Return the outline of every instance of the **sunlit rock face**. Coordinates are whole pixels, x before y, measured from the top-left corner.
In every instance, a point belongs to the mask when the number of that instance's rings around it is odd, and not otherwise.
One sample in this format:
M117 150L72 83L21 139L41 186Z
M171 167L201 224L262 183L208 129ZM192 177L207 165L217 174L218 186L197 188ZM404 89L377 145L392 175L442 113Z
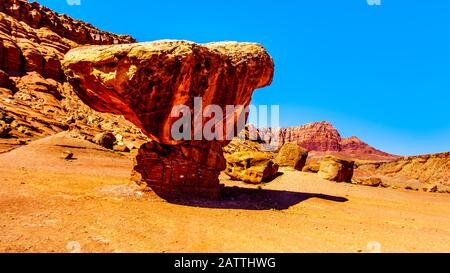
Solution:
M72 89L65 81L64 74L61 68L61 61L66 53L73 48L84 45L99 45L131 43L136 41L130 36L113 34L96 28L90 24L71 18L66 15L57 13L33 1L19 0L0 0L0 117L6 114L11 117L5 121L11 129L7 136L20 139L32 139L46 137L68 129L72 129L83 133L86 138L102 130L111 130L109 124L120 120L121 127L114 129L123 135L127 131L134 132L136 128L119 117L112 117L107 114L100 115L82 103L73 93Z
M63 69L69 81L75 88L77 95L94 110L122 115L141 129L153 142L142 146L136 158L132 177L139 185L148 186L163 197L186 196L218 198L220 193L218 175L225 167L222 147L229 143L230 137L239 134L238 130L233 130L238 120L236 116L226 117L226 106L248 106L255 89L269 85L272 81L274 70L273 60L262 46L254 43L221 42L201 45L186 41L163 40L155 42L108 46L94 46L78 48L70 51L64 58ZM224 113L218 119L215 115L213 123L222 124L220 137L213 140L202 138L202 130L214 117L199 117L196 111L199 103L203 110L210 105L217 105ZM174 123L179 120L179 115L172 115L173 108L182 104L190 110L190 137L182 139L174 138L172 131Z
M41 75L45 78L50 78L58 81L62 80L62 74L60 60L64 54L72 48L82 45L102 45L109 44L130 43L135 41L132 37L123 35L118 35L102 31L89 24L71 18L65 15L57 13L34 2L30 3L23 0L9 0L0 2L0 69L12 76L22 76L28 72L35 72Z

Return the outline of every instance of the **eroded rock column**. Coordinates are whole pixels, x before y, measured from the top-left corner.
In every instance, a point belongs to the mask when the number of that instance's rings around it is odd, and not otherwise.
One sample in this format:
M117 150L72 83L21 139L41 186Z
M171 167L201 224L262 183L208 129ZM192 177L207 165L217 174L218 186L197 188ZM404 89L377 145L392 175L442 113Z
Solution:
M273 79L274 67L272 59L261 45L250 43L225 42L201 45L186 41L165 41L124 45L84 47L72 50L65 56L63 67L67 77L81 99L94 110L122 115L142 130L153 141L142 146L137 155L132 173L132 179L141 186L148 187L164 198L188 196L186 197L217 199L220 195L219 174L226 166L222 148L228 144L231 138L226 138L230 131L229 126L219 127L223 136L210 141L196 138L199 126L194 122L200 122L200 128L212 119L195 117L195 102L200 100L203 109L211 105L218 106L225 114L227 106L249 106L253 90L269 85ZM190 109L192 125L191 136L180 140L172 136L172 126L179 118L171 114L174 107L181 105ZM229 124L229 120L225 115L218 120L215 116L215 124ZM232 119L233 127L238 120ZM233 136L238 135L237 129Z
M155 142L145 144L141 147L134 161L134 168L132 174L132 180L142 187L149 187L159 195L166 198L175 197L190 197L199 198L216 199L220 197L219 182L218 177L221 171L225 169L225 161L222 150L222 146L215 142L211 142L202 146L172 145L159 144Z

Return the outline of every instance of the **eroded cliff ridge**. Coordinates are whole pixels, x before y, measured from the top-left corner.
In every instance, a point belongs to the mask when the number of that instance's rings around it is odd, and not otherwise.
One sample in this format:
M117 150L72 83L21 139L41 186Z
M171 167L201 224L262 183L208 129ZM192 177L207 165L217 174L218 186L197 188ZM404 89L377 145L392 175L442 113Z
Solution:
M135 41L132 37L124 35L118 35L100 30L89 24L55 12L34 2L30 3L22 0L0 1L0 107L1 127L9 128L6 137L22 139L31 139L51 135L60 131L70 129L81 131L88 138L100 132L113 130L123 135L139 135L138 130L122 118L97 113L82 103L74 93L70 85L66 84L61 65L62 58L70 49L85 45L93 44L98 45L130 43Z

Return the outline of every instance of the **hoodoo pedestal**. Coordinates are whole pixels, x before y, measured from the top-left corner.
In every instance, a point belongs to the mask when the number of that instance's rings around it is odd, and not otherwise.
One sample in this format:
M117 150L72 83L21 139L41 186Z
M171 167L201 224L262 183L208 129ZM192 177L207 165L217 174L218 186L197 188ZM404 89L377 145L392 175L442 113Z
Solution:
M174 145L165 145L152 142L143 145L140 149L137 156L134 161L134 167L132 175L132 180L141 186L149 187L160 196L167 198L174 197L188 197L212 199L216 199L220 197L219 179L220 172L225 169L225 161L222 150L222 146L214 142L205 144L198 146Z
M201 45L186 41L165 41L108 46L93 46L78 48L70 51L65 57L63 63L64 72L80 98L94 110L122 115L142 130L153 141L142 146L137 155L132 173L132 180L142 186L147 186L164 198L187 196L197 198L217 199L220 195L218 175L226 166L222 148L229 143L230 119L234 137L240 132L233 130L239 120L226 115L228 106L248 107L254 90L269 85L273 79L274 67L273 60L261 45L250 43L224 42ZM181 117L173 115L173 109L180 106L188 109L190 130L182 132L185 137L181 139L173 136L173 125ZM199 101L203 110L210 106L221 109L224 115L198 118L194 107ZM212 122L216 135L213 140L204 139L202 132L198 133L206 125L210 127Z

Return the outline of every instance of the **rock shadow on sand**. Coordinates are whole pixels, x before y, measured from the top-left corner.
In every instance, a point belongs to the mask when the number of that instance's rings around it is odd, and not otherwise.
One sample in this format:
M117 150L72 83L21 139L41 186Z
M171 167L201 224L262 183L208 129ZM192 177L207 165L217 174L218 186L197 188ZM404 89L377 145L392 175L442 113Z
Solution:
M203 208L222 209L251 210L286 210L293 206L312 198L316 198L333 202L341 203L349 201L347 198L322 194L284 191L260 189L242 188L234 186L236 187L222 187L222 200L214 201L209 201L187 200L178 199L166 200L170 203L180 205L198 207Z

